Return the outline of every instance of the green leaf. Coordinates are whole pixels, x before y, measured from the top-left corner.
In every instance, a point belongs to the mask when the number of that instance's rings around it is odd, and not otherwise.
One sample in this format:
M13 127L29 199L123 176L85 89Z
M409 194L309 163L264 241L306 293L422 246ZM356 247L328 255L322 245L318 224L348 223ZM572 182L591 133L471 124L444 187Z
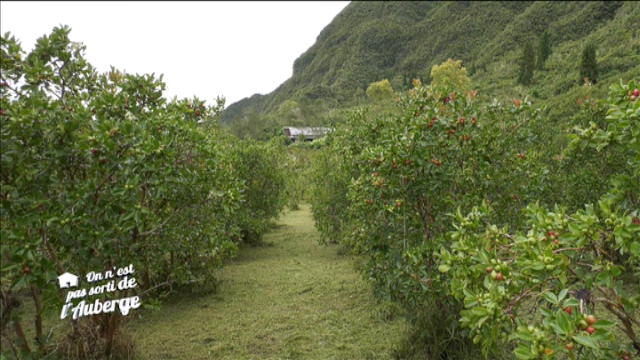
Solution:
M576 335L572 337L576 342L584 346L585 346L596 349L598 346L590 336Z
M528 348L523 345L519 345L514 351L514 353L518 359L529 360L529 359L533 359L536 357L530 352L529 348Z
M599 320L593 325L599 329L605 329L613 327L617 324L616 323L606 320Z
M543 296L549 302L553 304L557 304L558 303L558 299L557 298L554 294L550 292L546 292Z
M450 270L450 266L446 265L447 264L443 264L439 266L438 269L440 272L445 273L449 271Z
M566 288L561 290L557 298L558 298L558 302L561 302L566 296L568 292L568 288L567 290Z

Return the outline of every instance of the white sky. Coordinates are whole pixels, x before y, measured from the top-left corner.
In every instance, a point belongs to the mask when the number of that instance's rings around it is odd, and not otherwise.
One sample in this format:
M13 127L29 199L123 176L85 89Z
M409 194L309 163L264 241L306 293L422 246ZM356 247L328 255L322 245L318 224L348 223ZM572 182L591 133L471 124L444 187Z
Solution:
M217 95L226 96L226 106L255 93L269 93L291 76L294 60L311 46L320 32L349 3L345 1L321 2L4 2L0 3L0 28L3 35L8 31L20 40L24 50L30 51L38 37L50 33L53 27L62 24L71 26L70 40L83 42L87 46L86 57L101 72L107 71L111 65L131 73L150 73L163 74L167 86L166 97L191 97L195 95L211 104Z

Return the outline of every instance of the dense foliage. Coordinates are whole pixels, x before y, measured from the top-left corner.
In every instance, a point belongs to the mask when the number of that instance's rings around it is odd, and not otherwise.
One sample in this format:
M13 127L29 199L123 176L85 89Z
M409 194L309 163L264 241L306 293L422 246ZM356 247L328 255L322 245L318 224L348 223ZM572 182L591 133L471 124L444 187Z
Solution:
M286 159L283 145L275 140L265 144L250 140L236 141L234 154L238 156L234 168L244 183L242 193L244 200L242 208L238 212L238 220L243 240L249 243L255 243L259 241L264 233L268 229L269 221L284 208L288 199L283 193L287 187L287 178Z
M639 104L633 96L635 82L613 88L607 103L607 116L583 129L583 123L576 123L575 138L562 154L555 154L546 142L555 135L541 128L543 113L519 98L507 104L478 101L476 91L460 92L450 87L448 92L416 82L414 88L399 95L396 112L378 113L357 110L327 139L328 147L317 157L313 212L325 243L338 242L367 257L366 273L374 282L378 296L402 303L416 325L418 350L432 358L469 358L481 352L491 358L506 356L503 352L513 348L517 357L527 359L547 358L563 352L570 358L598 359L637 352L637 322L640 231L638 224L638 128ZM588 148L603 154L604 161L591 157L591 163L605 163L602 181L614 190L589 187L593 166L585 166L574 175L571 159ZM551 212L536 204L564 205L557 191L576 193L569 205L579 210L571 213L560 207ZM584 205L593 198L601 197L596 206ZM564 182L568 177L577 189L568 188ZM596 110L590 118L597 118L603 113ZM573 120L584 122L584 113ZM612 331L617 324L623 332Z
M510 339L519 342L515 352L519 359L534 359L564 352L568 358L585 358L596 359L624 357L632 353L640 354L639 321L640 293L637 286L640 273L640 201L638 190L640 175L640 103L633 98L633 91L637 92L637 82L611 87L605 127L599 128L594 124L588 129L580 130L566 151L570 154L586 147L612 151L627 162L610 175L611 189L595 204L589 204L574 213L567 213L560 208L550 212L534 204L527 207L527 222L522 231L514 233L484 221L482 217L491 212L486 208L476 208L467 216L457 215L455 229L450 235L452 242L450 249L441 251L441 270L451 279L449 288L453 295L464 300L465 307L460 321L469 326L477 340L482 342L486 350L500 344L499 333L514 334ZM617 324L626 339L613 332Z
M20 358L41 357L57 349L62 357L88 358L130 349L117 349L120 314L112 313L91 317L94 326L73 320L68 342L54 344L42 322L46 314L58 315L64 298L56 285L56 276L66 271L79 274L133 264L144 302L150 304L159 291L176 287L196 287L211 281L217 268L236 251L243 233L262 234L267 221L277 215L283 204L284 180L278 154L283 153L276 145L241 142L217 129L216 122L223 103L208 107L199 99L166 101L162 94L165 86L162 80L149 75L131 75L114 70L101 75L83 57L84 46L69 40L69 28L64 27L38 39L34 50L26 55L16 39L7 34L1 39L1 173L0 214L2 246L2 352ZM36 314L32 327L29 320L25 314Z

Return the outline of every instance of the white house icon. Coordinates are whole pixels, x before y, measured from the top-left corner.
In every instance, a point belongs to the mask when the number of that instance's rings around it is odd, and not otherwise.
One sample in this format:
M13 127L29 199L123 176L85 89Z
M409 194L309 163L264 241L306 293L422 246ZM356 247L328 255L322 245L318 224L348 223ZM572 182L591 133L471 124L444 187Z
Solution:
M67 272L66 272L58 276L59 283L59 287L62 288L66 288L78 286L78 282L79 282L78 276L75 275Z

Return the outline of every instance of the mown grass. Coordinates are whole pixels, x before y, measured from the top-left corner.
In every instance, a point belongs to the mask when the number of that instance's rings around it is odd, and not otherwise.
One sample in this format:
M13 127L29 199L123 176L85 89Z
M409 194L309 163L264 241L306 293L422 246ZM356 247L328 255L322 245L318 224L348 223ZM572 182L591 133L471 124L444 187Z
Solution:
M370 291L370 286L354 268L354 259L336 254L336 249L319 246L309 206L303 205L300 210L286 213L277 228L264 237L267 246L243 249L238 258L225 266L219 274L220 284L216 293L192 297L184 296L162 305L159 311L144 311L141 318L130 322L127 331L135 339L137 357L144 359L389 359L407 332L407 325L401 318L385 319L383 306L376 303Z

